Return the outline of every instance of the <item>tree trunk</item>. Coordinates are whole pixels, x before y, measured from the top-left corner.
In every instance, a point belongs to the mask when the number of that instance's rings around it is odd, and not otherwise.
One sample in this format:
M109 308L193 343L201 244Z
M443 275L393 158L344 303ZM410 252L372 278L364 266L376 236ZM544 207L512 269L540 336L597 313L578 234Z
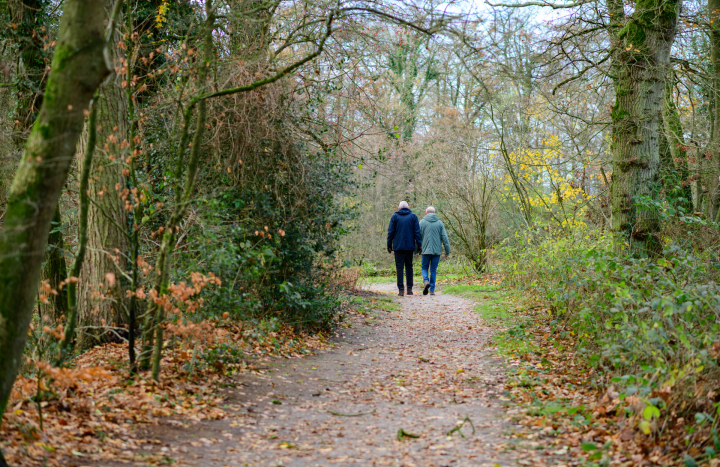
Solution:
M50 226L60 194L66 180L85 118L85 113L96 90L108 72L103 56L105 6L93 0L65 0L50 74L40 112L31 132L9 193L4 225L0 235L0 415L4 412L22 357L36 296Z
M166 222L161 245L155 267L158 275L155 286L155 290L159 297L167 294L169 285L171 260L175 242L176 227L185 216L193 196L195 180L199 166L201 152L206 124L207 100L202 98L197 105L198 109L195 132L193 136L189 157L186 164L184 154L189 141L189 125L193 109L191 105L185 110L184 121L178 151L175 179L175 202L170 219ZM197 78L197 87L198 95L202 95L207 89L207 80L214 51L212 34L214 27L215 15L211 0L205 0L205 7L206 19L203 32L202 55L203 62L199 68ZM152 379L159 381L160 365L163 345L164 315L163 308L154 303L152 311L155 335L152 368ZM181 177L185 170L185 182L183 187Z
M58 203L56 207L48 240L48 244L42 276L57 293L49 296L49 305L40 305L40 314L43 320L48 322L48 324L54 324L61 320L63 316L67 317L67 292L66 288L60 289L60 284L67 279L67 265L65 257L65 251L61 217Z
M7 2L7 6L12 23L17 27L12 29L13 40L17 45L18 58L17 79L17 100L13 112L12 119L15 123L13 130L12 140L17 150L10 151L8 156L3 159L0 168L0 206L5 210L9 182L12 178L30 129L33 124L42 103L42 91L45 81L45 53L41 30L45 7L43 0L12 0Z
M103 328L107 326L119 326L126 322L123 304L125 294L120 280L109 283L106 275L111 273L119 279L119 270L125 271L127 267L126 260L129 244L126 232L122 227L126 226L128 213L125 209L125 202L120 195L125 186L123 171L124 166L120 161L124 158L120 143L128 140L127 96L121 86L122 77L117 76L100 87L97 105L98 132L90 187L90 195L93 202L89 205L86 259L78 285L78 347L85 348L106 340L108 336ZM78 160L82 159L85 144L79 144Z
M720 0L708 0L708 9L711 20L709 25L710 31L710 42L712 69L711 87L713 95L713 121L712 136L709 150L704 154L699 154L698 160L703 174L702 184L707 192L705 207L705 214L709 220L714 220L720 213L720 158L720 21Z
M11 177L17 161L24 147L30 130L35 121L43 99L43 90L46 80L46 54L42 40L46 3L42 0L14 0L7 3L13 24L17 25L17 29L13 29L13 38L18 46L19 55L17 99L14 111L15 126L12 138L18 153L8 159L1 169L6 176L0 177L4 180ZM40 304L39 309L40 314L49 324L54 323L67 313L66 290L59 290L59 284L67 278L67 269L64 253L64 240L61 225L60 209L57 205L54 216L42 276L58 294L49 296L49 305ZM5 206L6 186L0 188L0 205Z
M660 226L658 212L653 209L638 209L638 197L656 198L659 186L659 136L663 107L663 99L671 46L675 36L679 5L677 1L644 0L637 3L635 11L618 34L616 65L618 74L615 78L616 101L612 111L612 128L613 178L612 191L613 231L629 240L631 253L655 255L662 248L658 235Z
M474 267L477 273L482 273L486 272L487 264L487 255L485 233L481 232L477 240L478 241L477 250L474 256L473 261Z
M665 96L663 118L665 131L667 138L670 153L676 174L676 178L683 189L683 196L688 199L687 208L698 209L698 200L697 181L690 179L698 172L690 170L694 167L689 160L685 144L683 130L678 111L674 103L671 84L667 82Z
M78 245L73 264L70 271L71 277L77 277L81 275L87 244L87 234L89 203L89 182L93 156L95 151L97 132L97 107L95 103L91 109L87 124L88 132L88 137L85 154L79 164L81 166L80 175L78 228ZM68 315L63 339L60 344L59 354L56 361L56 366L62 366L73 349L73 343L78 320L77 297L77 282L71 280L67 288L67 301Z

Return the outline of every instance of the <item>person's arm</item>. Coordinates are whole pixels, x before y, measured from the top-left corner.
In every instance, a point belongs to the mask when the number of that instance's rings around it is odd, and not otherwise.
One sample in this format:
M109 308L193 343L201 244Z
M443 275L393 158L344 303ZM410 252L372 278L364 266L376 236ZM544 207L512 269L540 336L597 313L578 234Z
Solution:
M414 237L417 247L418 254L421 254L422 250L422 239L420 231L419 221L416 215L414 215L414 222L413 229Z
M449 255L451 250L450 245L449 238L445 229L444 224L442 224L441 237L442 242L445 248L446 256L448 256Z
M387 242L387 250L388 252L392 252L392 245L394 238L396 234L396 216L394 213L390 221L388 229Z

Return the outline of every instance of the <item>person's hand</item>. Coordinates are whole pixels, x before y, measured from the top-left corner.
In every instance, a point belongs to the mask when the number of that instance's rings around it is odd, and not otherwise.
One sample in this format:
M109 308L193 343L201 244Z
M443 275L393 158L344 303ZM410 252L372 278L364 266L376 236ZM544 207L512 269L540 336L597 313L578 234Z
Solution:
M447 254L446 253L445 258L449 258L449 256L451 255Z
M392 253L392 249L391 247L387 247L387 251L388 253Z

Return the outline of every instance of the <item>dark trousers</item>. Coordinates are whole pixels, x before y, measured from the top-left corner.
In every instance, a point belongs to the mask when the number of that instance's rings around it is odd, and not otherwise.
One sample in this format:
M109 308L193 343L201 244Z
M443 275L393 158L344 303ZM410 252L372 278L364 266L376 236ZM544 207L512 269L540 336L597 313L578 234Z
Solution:
M409 250L397 250L399 251L394 251L397 276L397 285L399 290L404 290L403 279L403 270L405 269L407 284L407 290L411 292L413 284L413 251Z

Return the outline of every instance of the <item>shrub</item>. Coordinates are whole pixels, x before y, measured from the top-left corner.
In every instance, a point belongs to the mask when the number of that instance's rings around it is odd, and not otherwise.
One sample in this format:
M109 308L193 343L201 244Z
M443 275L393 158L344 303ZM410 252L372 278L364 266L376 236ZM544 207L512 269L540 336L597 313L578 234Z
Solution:
M349 174L345 165L335 162L330 155L301 153L297 148L286 149L284 154L277 156L267 152L265 159L253 160L257 170L267 173L269 177L242 184L234 184L221 178L215 196L206 199L199 209L200 214L178 259L177 273L200 268L223 278L223 285L205 294L207 316L216 317L227 311L234 319L257 320L274 317L299 329L319 329L332 325L342 304L336 293L341 264L337 259L339 238L344 234L343 224L352 214L351 210L342 208L339 201L348 187ZM303 185L298 185L290 172L294 168L277 162L281 157L288 163L289 158L304 175Z
M568 327L577 337L578 355L596 368L597 382L603 384L616 383L624 395L635 394L644 398L650 406L653 391L663 390L671 395L656 408L680 413L694 407L688 401L718 385L718 351L720 344L720 287L716 282L720 272L711 253L699 249L692 251L671 243L659 259L631 258L607 236L579 232L575 235L559 239L548 239L535 246L529 242L499 251L509 281L517 286L534 287L541 291L549 306L554 324Z

